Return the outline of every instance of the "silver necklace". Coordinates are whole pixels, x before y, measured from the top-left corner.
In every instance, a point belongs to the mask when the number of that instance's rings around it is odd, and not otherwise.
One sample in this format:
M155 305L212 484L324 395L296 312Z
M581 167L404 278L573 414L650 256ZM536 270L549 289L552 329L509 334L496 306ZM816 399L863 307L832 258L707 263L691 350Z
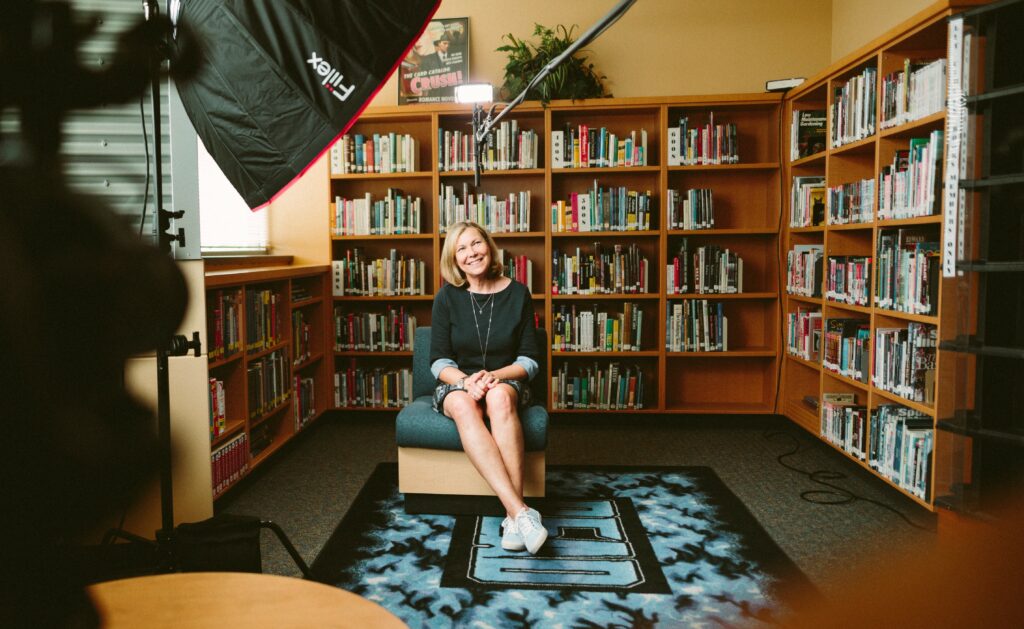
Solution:
M489 345L489 339L493 314L493 300L494 294L492 293L489 298L485 301L483 306L477 308L477 303L472 292L470 294L472 305L472 311L482 357L483 368L486 369L486 363L487 349ZM479 323L477 316L478 310L481 317L484 309L489 304L491 304L487 325L486 340L481 333Z
M475 299L474 293L470 292L471 301L477 312L482 316L484 310L487 306L493 299L495 293L491 293L481 306Z

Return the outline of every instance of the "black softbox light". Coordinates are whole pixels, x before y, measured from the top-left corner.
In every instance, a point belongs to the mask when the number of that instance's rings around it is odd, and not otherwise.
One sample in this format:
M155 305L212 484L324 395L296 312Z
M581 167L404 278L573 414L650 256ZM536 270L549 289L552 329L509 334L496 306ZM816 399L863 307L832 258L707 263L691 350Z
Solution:
M347 130L415 42L441 2L437 0L180 0L180 13L171 15L180 26L179 37L196 36L206 62L196 78L178 87L182 102L200 138L221 169L251 208L260 209L300 176L332 142Z

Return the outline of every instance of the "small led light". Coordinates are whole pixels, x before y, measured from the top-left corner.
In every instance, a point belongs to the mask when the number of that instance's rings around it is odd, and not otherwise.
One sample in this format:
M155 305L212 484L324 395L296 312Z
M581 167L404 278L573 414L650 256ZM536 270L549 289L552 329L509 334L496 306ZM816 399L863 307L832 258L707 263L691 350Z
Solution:
M464 84L456 86L454 92L456 102L461 103L480 103L493 101L493 88L491 84L485 83L474 83L472 84Z

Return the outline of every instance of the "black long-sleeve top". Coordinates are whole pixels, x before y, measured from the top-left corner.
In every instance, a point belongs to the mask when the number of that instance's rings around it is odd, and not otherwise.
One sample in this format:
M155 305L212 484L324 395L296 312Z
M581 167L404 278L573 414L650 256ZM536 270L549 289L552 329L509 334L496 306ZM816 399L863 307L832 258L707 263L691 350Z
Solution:
M493 301L474 316L472 301L474 297L478 306L483 305L491 295L477 294L471 295L466 285L460 288L446 283L436 295L433 304L431 323L431 364L440 359L451 359L465 374L472 374L481 369L494 370L513 364L519 356L524 356L538 363L539 349L536 342L534 308L529 291L522 283L513 280L509 286L493 295ZM487 364L483 365L481 345L486 345ZM490 321L490 335L488 341L488 321Z

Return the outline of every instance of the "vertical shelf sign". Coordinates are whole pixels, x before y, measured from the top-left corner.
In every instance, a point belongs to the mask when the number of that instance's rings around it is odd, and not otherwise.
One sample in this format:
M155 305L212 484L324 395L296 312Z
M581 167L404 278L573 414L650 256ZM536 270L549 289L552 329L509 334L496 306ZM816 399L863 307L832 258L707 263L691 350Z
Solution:
M964 192L959 189L959 180L965 173L960 172L965 161L960 158L963 131L966 125L966 98L962 90L962 74L963 17L958 16L949 20L947 53L948 59L948 76L945 180L942 261L944 277L956 277L956 261L963 252L962 229L958 230L958 220L962 221L962 213L957 211Z

